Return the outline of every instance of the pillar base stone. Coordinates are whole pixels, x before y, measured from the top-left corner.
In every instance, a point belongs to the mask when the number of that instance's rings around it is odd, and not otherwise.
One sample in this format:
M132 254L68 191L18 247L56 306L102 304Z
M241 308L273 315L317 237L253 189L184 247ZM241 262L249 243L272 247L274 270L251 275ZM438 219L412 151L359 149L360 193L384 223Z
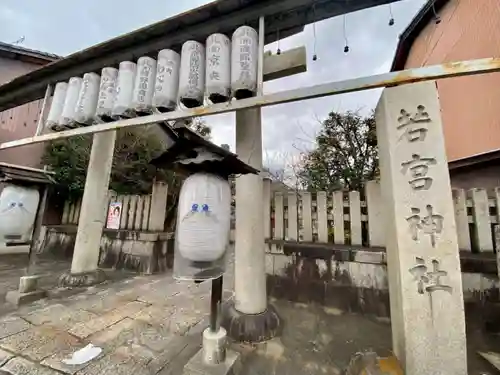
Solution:
M229 337L236 341L246 343L257 343L269 340L281 334L282 322L275 308L269 303L265 312L258 314L246 314L239 311L235 308L234 304L231 304L225 308L221 324L227 331Z
M64 273L59 277L58 284L61 287L85 287L94 285L102 283L106 280L106 275L103 270L98 269L93 271L82 273L71 273L71 270Z

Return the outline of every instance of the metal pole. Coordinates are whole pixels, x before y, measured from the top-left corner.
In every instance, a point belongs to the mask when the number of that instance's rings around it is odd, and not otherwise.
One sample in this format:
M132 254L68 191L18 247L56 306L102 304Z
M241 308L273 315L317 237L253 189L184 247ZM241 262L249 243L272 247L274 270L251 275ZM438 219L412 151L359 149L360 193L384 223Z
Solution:
M124 128L154 124L159 122L179 120L202 116L207 116L256 107L263 107L317 98L367 90L446 78L500 72L500 58L487 58L482 59L449 63L395 72L391 72L377 75L327 83L269 94L240 100L203 107L184 110L177 110L172 112L147 116L80 128L7 142L0 143L0 149L6 149L31 144L44 142L79 135L102 132Z
M44 120L46 116L46 112L48 107L48 103L49 99L52 94L52 85L48 85L46 89L46 90L40 114L38 119L36 133L35 131L35 136L38 136L42 134L44 127Z
M265 20L262 15L259 19L259 24L258 59L257 82L257 96L263 96L263 83L264 61L265 31L264 26L265 28Z
M223 276L221 276L212 280L211 300L210 307L210 330L215 333L219 330L220 324L220 318L221 308L223 289Z

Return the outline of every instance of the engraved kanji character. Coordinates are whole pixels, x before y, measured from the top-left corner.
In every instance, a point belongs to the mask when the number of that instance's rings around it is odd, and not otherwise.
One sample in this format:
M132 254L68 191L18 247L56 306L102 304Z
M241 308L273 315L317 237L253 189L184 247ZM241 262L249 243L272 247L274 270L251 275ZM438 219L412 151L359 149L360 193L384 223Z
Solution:
M417 154L413 154L411 160L406 162L401 163L402 169L401 171L404 175L409 170L413 179L408 182L414 190L427 190L432 186L433 179L427 176L429 169L429 165L436 165L436 159L432 158L423 158Z
M220 80L220 76L219 72L215 71L212 71L209 76L211 80Z
M399 124L397 128L399 130L404 129L404 133L401 135L400 139L404 137L410 142L420 141L424 141L426 137L428 130L426 127L420 126L419 128L419 124L424 123L429 123L431 120L429 116L428 112L425 111L425 106L419 105L415 114L411 114L404 109L401 109L400 114L402 115L398 119Z
M249 54L251 51L251 46L249 45L241 45L240 48L240 53L244 53Z
M432 271L428 271L428 268L424 259L420 257L416 257L416 265L409 269L410 272L414 277L417 282L417 289L419 294L424 294L425 290L430 293L437 290L441 290L446 291L450 293L452 292L452 287L441 282L441 277L447 276L447 272L439 268L439 261L436 259L432 259Z
M214 66L219 66L220 64L220 55L212 54L208 60L211 65Z
M249 70L243 70L240 72L240 76L239 79L242 80L246 80L251 78L251 76Z
M240 61L240 66L241 70L248 71L250 70L250 65L249 63L244 61Z
M429 235L431 242L432 247L435 247L436 243L436 234L440 234L443 229L443 225L444 217L438 214L434 214L432 205L426 205L427 215L423 217L420 216L420 209L412 207L411 210L412 215L406 218L409 225L411 234L414 241L419 241L419 231L423 231L424 234Z

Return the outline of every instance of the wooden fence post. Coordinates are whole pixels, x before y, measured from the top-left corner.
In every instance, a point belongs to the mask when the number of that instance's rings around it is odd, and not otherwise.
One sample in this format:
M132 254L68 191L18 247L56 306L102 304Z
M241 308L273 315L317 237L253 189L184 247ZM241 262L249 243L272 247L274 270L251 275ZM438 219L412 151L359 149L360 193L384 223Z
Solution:
M471 193L473 208L474 225L476 230L478 247L480 252L493 252L493 243L491 229L491 223L489 209L489 202L487 192L485 189L472 189Z
M168 186L163 182L156 182L153 186L150 210L149 225L149 231L164 231L164 225L166 213L166 209L168 194Z

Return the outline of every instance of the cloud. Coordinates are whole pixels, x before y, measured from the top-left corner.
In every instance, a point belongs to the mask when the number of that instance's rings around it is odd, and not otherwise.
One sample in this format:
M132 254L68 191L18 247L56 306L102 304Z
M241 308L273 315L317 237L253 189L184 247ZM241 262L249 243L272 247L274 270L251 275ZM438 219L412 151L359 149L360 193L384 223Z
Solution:
M23 46L63 55L74 52L119 35L201 5L207 2L202 0L170 1L161 0L119 1L87 0L83 3L64 0L46 0L42 2L3 0L0 5L0 41L11 42L23 35L27 36ZM405 0L392 4L392 10L395 20L395 26L388 26L390 15L389 6L376 7L349 14L345 18L345 36L344 31L344 17L340 16L319 22L314 27L309 24L302 33L280 41L279 45L282 51L305 44L308 56L308 72L266 83L264 92L268 93L381 73L389 69L399 35L426 0ZM271 155L275 159L280 155L297 155L299 151L310 148L319 126L318 119L322 119L331 111L362 110L368 113L376 104L381 90L372 90L264 108L262 112L263 146L266 155ZM213 139L217 144L228 143L234 151L235 129L235 113L208 117L207 121L212 127ZM351 52L343 53L346 38ZM276 52L277 42L265 47ZM312 56L315 51L319 59L313 63Z

